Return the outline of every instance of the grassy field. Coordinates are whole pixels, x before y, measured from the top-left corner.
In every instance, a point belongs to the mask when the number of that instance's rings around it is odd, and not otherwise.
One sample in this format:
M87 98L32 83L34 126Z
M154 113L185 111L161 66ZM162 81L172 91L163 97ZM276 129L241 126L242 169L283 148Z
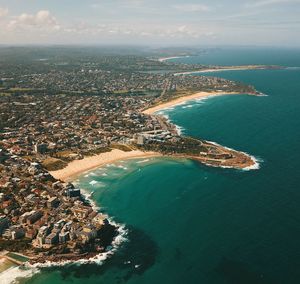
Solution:
M62 169L67 166L67 162L64 161L60 159L50 157L46 159L42 162L43 167L47 170L49 171L53 171Z

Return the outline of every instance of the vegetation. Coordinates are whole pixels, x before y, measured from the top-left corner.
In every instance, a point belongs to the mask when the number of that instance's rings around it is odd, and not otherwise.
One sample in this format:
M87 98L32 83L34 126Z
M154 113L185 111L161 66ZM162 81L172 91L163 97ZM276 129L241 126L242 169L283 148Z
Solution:
M149 143L142 146L138 146L140 149L148 151L154 151L159 152L165 154L173 154L194 155L199 155L201 151L202 152L207 152L208 150L201 140L199 140L189 137L181 137L176 143L169 141L165 141L164 143L153 141Z
M67 166L67 162L64 161L60 159L49 157L50 158L46 158L42 163L43 167L47 170L50 171L54 171L62 169Z
M107 147L99 147L91 150L83 151L82 152L84 156L90 156L97 155L102 153L111 152L112 150L111 148Z
M132 147L127 146L129 145L119 144L112 144L109 146L113 149L118 149L125 152L129 152L133 150Z
M23 252L28 249L31 248L31 240L27 239L15 240L6 240L0 239L0 251L3 250L11 251L16 252Z

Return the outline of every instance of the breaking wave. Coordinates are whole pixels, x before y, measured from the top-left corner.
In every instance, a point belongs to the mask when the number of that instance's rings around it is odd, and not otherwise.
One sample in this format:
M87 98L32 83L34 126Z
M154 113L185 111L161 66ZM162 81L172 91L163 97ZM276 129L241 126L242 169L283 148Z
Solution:
M48 261L44 263L29 264L29 262L22 267L14 267L7 270L0 274L0 284L16 284L25 279L29 278L38 273L40 273L42 268L53 267L60 267L70 265L93 264L102 265L106 259L112 257L117 250L123 243L128 241L127 234L128 236L128 231L124 224L120 224L116 222L110 217L108 219L110 223L118 228L117 230L118 234L113 241L110 249L106 251L88 259L73 260L69 260L57 262ZM82 193L86 200L88 200L93 208L95 210L99 211L99 207L97 205L94 200L91 199L91 193L84 189L81 189Z
M260 169L260 165L263 161L263 159L261 158L256 157L247 153L248 152L239 151L238 152L242 153L250 157L251 159L254 163L254 165L240 169L243 171L256 170ZM220 146L226 149L234 151L238 151L225 146L224 146L212 141L206 141L209 142L211 144L218 146ZM232 168L234 167L228 166L219 166L217 167L226 168Z
M22 279L26 279L32 277L32 276L41 271L37 268L21 267L14 267L10 268L1 273L0 274L0 283L3 284L13 284L20 283L18 282Z
M93 186L99 183L98 181L94 180L90 181L89 184Z
M145 163L151 160L147 159L144 159L146 160L137 161L136 163L138 164Z

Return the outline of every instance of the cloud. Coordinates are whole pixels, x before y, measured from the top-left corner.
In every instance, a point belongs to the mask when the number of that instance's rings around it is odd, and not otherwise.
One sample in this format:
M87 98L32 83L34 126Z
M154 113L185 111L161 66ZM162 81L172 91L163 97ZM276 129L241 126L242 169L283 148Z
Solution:
M206 27L193 24L181 24L167 23L164 25L150 21L140 20L138 25L136 21L103 21L93 22L88 19L82 20L76 19L72 22L68 22L60 23L58 19L48 10L41 10L36 13L24 13L17 15L12 15L1 20L0 38L0 42L19 43L89 43L112 42L132 42L137 41L154 42L171 41L169 42L195 41L204 38L215 38L215 32ZM183 7L187 11L207 11L207 8L197 5L192 7L188 6ZM113 0L124 3L141 3L144 1L134 0Z
M193 30L189 28L185 25L181 26L180 26L173 32L174 34L174 36L186 36L196 38L197 38L201 35L198 32Z
M0 18L5 17L8 13L8 9L6 8L4 8L0 7Z
M280 4L287 4L296 3L300 3L300 0L265 0L261 1L256 1L249 3L246 4L246 7L251 8L268 6Z
M30 14L24 13L20 15L13 18L8 24L8 28L12 30L26 30L30 29L30 30L34 29L39 30L60 30L60 26L58 23L57 19L53 16L52 16L50 12L46 10L41 10L34 14Z
M69 28L65 28L60 32L67 34L71 37L79 37L90 39L92 35L93 40L108 39L106 40L121 39L136 39L147 39L154 42L164 40L195 40L201 38L215 38L216 33L205 28L202 29L197 26L179 25L168 25L162 26L158 24L149 24L147 23L139 25L129 24L109 24L103 25L99 24L93 25L87 22L81 22L81 23L73 25Z
M144 0L100 0L102 1L95 2L90 5L90 7L94 9L95 8L101 8L108 4L122 5L123 7L130 6L140 6L145 3Z
M211 8L209 6L202 4L180 4L176 5L173 5L173 8L179 11L184 12L206 12L211 11Z

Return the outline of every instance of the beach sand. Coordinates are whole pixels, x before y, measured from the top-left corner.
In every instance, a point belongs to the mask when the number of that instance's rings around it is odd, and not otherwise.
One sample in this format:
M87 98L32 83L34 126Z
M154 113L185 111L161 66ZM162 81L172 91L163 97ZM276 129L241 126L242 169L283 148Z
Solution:
M161 62L167 61L173 59L186 58L191 57L187 55L185 56L177 56L167 57L159 58L158 61Z
M161 154L154 152L144 152L139 150L135 150L128 152L122 151L118 149L114 149L110 152L102 153L101 154L89 157L85 157L84 159L79 160L75 160L71 162L63 169L55 171L50 171L50 174L57 179L64 181L70 181L80 174L84 172L107 164L116 162L121 160L128 159L140 158L153 157L161 156Z
M187 75L201 73L209 73L227 71L234 71L253 70L261 70L269 68L267 67L269 66L257 65L249 65L244 66L234 66L226 68L218 68L204 69L196 71L191 71L175 73L174 75L176 76L181 75Z
M0 259L0 274L5 271L12 267L15 267L16 265L14 263L7 259L3 257L1 258ZM1 281L0 283L2 283Z
M163 109L165 109L185 102L190 100L199 99L205 98L213 96L226 95L231 95L235 94L236 95L241 93L235 92L226 93L224 92L199 92L194 94L193 94L177 98L173 100L158 105L150 108L143 111L144 114L152 114Z

